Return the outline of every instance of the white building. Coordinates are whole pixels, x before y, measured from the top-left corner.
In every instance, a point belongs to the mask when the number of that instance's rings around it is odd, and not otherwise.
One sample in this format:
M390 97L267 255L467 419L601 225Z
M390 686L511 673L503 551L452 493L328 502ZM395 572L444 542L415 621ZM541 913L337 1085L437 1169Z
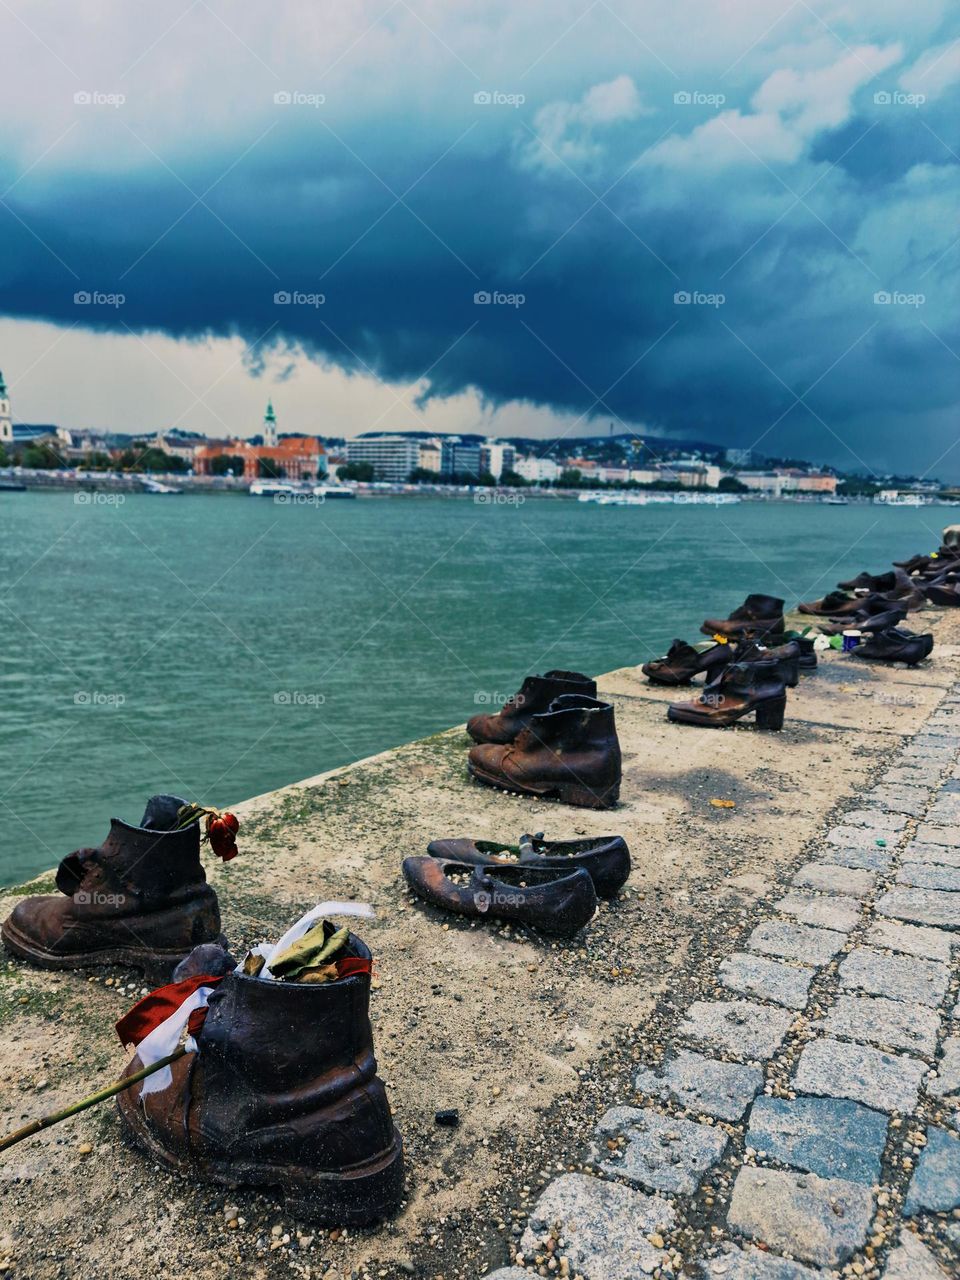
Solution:
M410 473L420 465L421 444L419 440L400 436L384 434L351 440L346 443L346 454L348 463L371 463L375 480L392 483L403 483L407 481Z
M751 490L765 493L772 497L781 497L786 483L786 478L774 472L756 472L742 471L736 474L736 478L747 488Z
M510 471L515 469L516 453L514 446L498 441L493 441L481 446L480 455L480 462L481 470L489 473L498 481L505 470Z
M513 469L524 479L531 483L553 482L559 478L561 468L552 459L533 456L516 457Z
M441 469L441 458L442 454L441 443L438 438L419 441L418 466L424 470L439 473Z
M0 373L0 445L13 442L13 433L11 412L7 389L2 373Z

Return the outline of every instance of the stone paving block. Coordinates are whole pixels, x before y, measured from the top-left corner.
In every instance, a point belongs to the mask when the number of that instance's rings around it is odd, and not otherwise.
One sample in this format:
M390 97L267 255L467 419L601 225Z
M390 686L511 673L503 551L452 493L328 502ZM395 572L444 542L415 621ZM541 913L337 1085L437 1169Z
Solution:
M789 893L774 904L778 910L806 924L847 932L853 929L859 920L862 905L855 899L840 895L820 896L812 892L797 891Z
M722 1246L723 1252L719 1257L703 1261L699 1264L700 1272L704 1280L822 1280L822 1272L813 1270L799 1263L779 1258L765 1251L749 1246L743 1248L727 1243Z
M942 866L960 868L960 848L951 846L914 841L904 849L903 857L904 861L913 862L933 863Z
M904 1215L911 1216L920 1212L946 1212L960 1206L960 1139L941 1128L930 1126L927 1130L927 1140L910 1183L904 1205Z
M826 838L828 846L846 848L894 848L899 844L900 833L887 830L879 830L875 828L847 826L838 826L829 831ZM878 839L884 841L884 845L877 846ZM825 856L832 857L832 852L828 852Z
M723 961L719 969L719 977L722 984L729 989L799 1010L806 1007L810 984L816 972L813 968L792 966L750 953L738 952Z
M647 1233L670 1230L675 1220L674 1208L660 1197L650 1196L622 1185L579 1174L565 1174L556 1179L545 1188L531 1214L519 1246L524 1254L532 1254L548 1238L555 1223L559 1222L572 1273L580 1273L588 1280L636 1280L639 1273L649 1274L661 1261L664 1252L654 1248L646 1239Z
M868 897L873 890L876 879L875 875L867 871L851 869L827 862L810 862L801 867L791 880L794 885L861 898Z
M923 733L916 734L911 740L909 750L927 753L943 759L950 764L956 755L956 745L945 741L943 736L929 733L925 724Z
M883 775L881 781L883 785L897 784L931 788L939 781L942 770L938 764L934 763L925 766L916 761L912 766L901 765L890 769Z
M921 1081L926 1071L926 1064L906 1056L886 1053L870 1047L825 1038L808 1043L800 1055L794 1080L795 1088L800 1092L821 1096L846 1098L881 1111L906 1113L914 1110Z
M704 1173L721 1158L728 1142L727 1134L720 1128L640 1108L619 1106L612 1108L601 1118L596 1131L601 1135L622 1134L628 1139L621 1159L604 1161L603 1170L649 1190L689 1194L695 1191Z
M929 1094L940 1098L960 1093L960 1038L951 1038L944 1041L942 1057L935 1069L935 1075L928 1077L926 1087Z
M941 1003L946 992L950 977L950 967L939 962L908 956L886 954L869 947L857 947L842 960L839 970L840 981L843 988L860 990L877 995L883 995L895 1000L920 1003L935 1007Z
M950 963L953 945L960 944L960 939L946 931L915 926L887 920L882 920L870 926L865 939L870 944L908 954Z
M782 1043L791 1024L793 1014L748 1001L733 1000L711 1002L697 1001L690 1006L677 1032L681 1036L710 1044L730 1052L738 1057L749 1059L764 1059L770 1057Z
M960 868L921 862L905 862L901 867L896 877L897 883L915 887L948 891L956 893L960 891Z
M825 1178L839 1178L870 1186L879 1179L881 1158L885 1143L888 1121L886 1116L847 1099L804 1097L789 1100L763 1096L752 1107L746 1144L770 1159Z
M902 750L901 755L923 751L936 751L947 756L951 760L955 757L955 750L944 744L940 738L932 738L923 732L919 732L912 737Z
M880 832L898 832L903 830L908 820L904 815L890 812L878 806L858 808L843 815L843 826L865 827Z
M924 813L930 801L930 789L925 786L921 788L902 785L900 786L878 786L868 793L866 798L882 805L884 809L895 813L917 817Z
M877 901L875 909L879 914L910 922L948 928L960 929L960 894L934 890L904 887L891 889Z
M960 800L954 796L949 799L942 797L931 805L926 815L928 821L940 825L949 825L960 820Z
M733 1229L802 1260L828 1267L841 1265L864 1244L869 1227L873 1205L872 1193L865 1187L842 1179L823 1179L808 1173L802 1174L749 1166L741 1168L734 1185L727 1221Z
M881 872L885 872L889 870L893 860L892 854L888 848L873 847L850 848L832 848L829 856L835 865Z
M918 842L948 846L949 847L960 848L960 830L954 824L941 825L925 820L918 825L915 838Z
M664 1064L659 1071L643 1067L637 1072L634 1083L636 1090L664 1100L673 1100L687 1107L727 1120L738 1120L763 1085L763 1072L758 1068L722 1061L688 1050L679 1050L674 1058Z
M890 1252L883 1274L883 1280L946 1280L946 1274L932 1253L920 1239L909 1230L901 1230L898 1246Z
M761 923L751 933L748 944L753 950L775 955L781 958L808 962L815 965L825 965L840 951L847 941L846 935L841 932L775 920Z
M841 996L828 1013L823 1024L828 1034L873 1044L878 1047L910 1052L932 1057L936 1051L940 1019L934 1010L921 1005L873 996Z

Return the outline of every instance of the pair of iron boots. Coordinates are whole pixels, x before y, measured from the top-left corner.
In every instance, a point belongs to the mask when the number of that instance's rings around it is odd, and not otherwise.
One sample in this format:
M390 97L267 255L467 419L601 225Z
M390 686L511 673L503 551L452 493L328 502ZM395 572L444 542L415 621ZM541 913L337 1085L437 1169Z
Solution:
M402 1147L377 1070L369 1015L370 971L319 983L271 981L243 974L224 950L217 893L207 883L200 857L200 823L177 829L181 798L165 795L152 797L139 827L114 819L101 846L82 849L62 860L55 879L60 895L25 898L2 925L2 942L12 954L41 967L62 970L118 963L141 969L154 980L205 974L217 979L194 1051L171 1063L172 1084L154 1093L135 1083L117 1096L120 1114L135 1142L160 1165L229 1186L246 1185L280 1188L295 1211L320 1223L339 1226L371 1223L397 1210L403 1191ZM342 954L369 962L369 948L351 932ZM123 1074L132 1075L142 1066L134 1056Z
M477 714L468 721L467 730L475 743L468 755L468 773L480 783L521 794L554 799L574 806L598 809L614 808L618 800L621 780L621 755L612 705L597 698L596 681L580 673L557 670L526 677L519 691L510 697L497 714Z

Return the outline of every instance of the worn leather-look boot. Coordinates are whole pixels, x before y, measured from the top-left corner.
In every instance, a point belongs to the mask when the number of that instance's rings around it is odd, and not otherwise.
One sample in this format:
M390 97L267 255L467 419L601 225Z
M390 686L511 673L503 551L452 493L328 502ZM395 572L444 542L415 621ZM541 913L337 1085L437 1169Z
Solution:
M612 807L617 803L621 778L621 753L611 704L587 696L566 694L554 700L547 711L534 716L512 745L483 744L470 748L467 771L479 782L523 794L555 798L572 805L599 809Z
M929 655L933 648L934 640L932 633L915 634L894 629L890 629L871 635L852 650L852 655L863 660L894 662L902 662L913 667Z
M527 864L476 864L452 861L431 856L418 856L405 859L402 866L404 876L416 894L442 909L476 919L495 918L527 924L547 932L564 935L574 934L589 921L596 910L597 898L592 880L585 869L573 867L553 868Z
M761 729L782 730L786 700L784 684L777 674L775 661L751 663L734 663L724 669L714 682L704 688L699 699L688 702L670 704L667 718L675 722L717 727L728 726L755 711L757 727Z
M228 1186L251 1185L278 1188L297 1211L317 1222L333 1226L369 1224L397 1210L402 1194L402 1146L393 1124L383 1082L378 1078L369 1015L369 972L320 984L266 980L229 973L211 994L205 1020L197 1038L198 1050L173 1062L171 1086L142 1097L139 1083L118 1094L119 1112L137 1142L153 1160L171 1169ZM367 946L351 933L342 955L371 959ZM123 1073L127 1077L141 1068L136 1055Z
M708 619L700 627L701 632L708 635L718 634L735 637L746 635L757 636L772 632L779 633L784 630L784 599L761 594L749 594L742 605L733 611L727 619Z
M55 879L61 896L49 895L24 898L2 925L2 942L11 953L43 968L66 969L111 964L128 964L159 980L168 977L175 964L197 944L220 940L220 916L216 892L208 885L200 858L200 826L197 822L181 830L173 830L183 799L163 794L149 799L140 827L112 818L109 833L100 847L80 849L61 860Z
M596 698L596 681L580 673L552 669L544 675L530 675L524 681L520 690L509 698L497 714L482 713L474 716L467 722L467 731L475 742L505 744L512 742L533 716L547 710L554 699L565 694L579 694Z
M680 639L675 639L664 657L643 664L641 670L651 682L671 686L689 684L697 674L706 673L709 678L732 660L732 646L728 643L719 643L708 649L701 651Z
M773 663L775 676L788 688L795 688L799 682L800 660L801 653L800 646L794 641L787 641L783 645L767 647L755 641L742 641L737 645L733 658L735 662L758 663Z
M853 591L857 589L865 589L875 592L883 592L891 590L897 585L897 575L892 571L874 575L865 571L860 573L855 578L837 583L838 588L843 591Z

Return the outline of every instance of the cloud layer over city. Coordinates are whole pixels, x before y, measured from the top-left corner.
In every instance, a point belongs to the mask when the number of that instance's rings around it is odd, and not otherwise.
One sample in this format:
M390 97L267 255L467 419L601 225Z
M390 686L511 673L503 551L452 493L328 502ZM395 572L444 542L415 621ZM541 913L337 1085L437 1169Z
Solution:
M304 355L364 379L418 384L426 399L474 393L482 405L546 408L575 433L632 429L710 439L862 469L898 466L960 476L956 413L960 350L957 209L960 205L960 41L949 6L934 0L813 3L558 3L449 5L423 0L331 5L221 6L214 0L148 8L104 0L81 14L31 0L3 12L6 132L0 150L0 308L5 316L145 337L239 338L251 346L247 363L294 371ZM50 387L51 418L63 402Z

